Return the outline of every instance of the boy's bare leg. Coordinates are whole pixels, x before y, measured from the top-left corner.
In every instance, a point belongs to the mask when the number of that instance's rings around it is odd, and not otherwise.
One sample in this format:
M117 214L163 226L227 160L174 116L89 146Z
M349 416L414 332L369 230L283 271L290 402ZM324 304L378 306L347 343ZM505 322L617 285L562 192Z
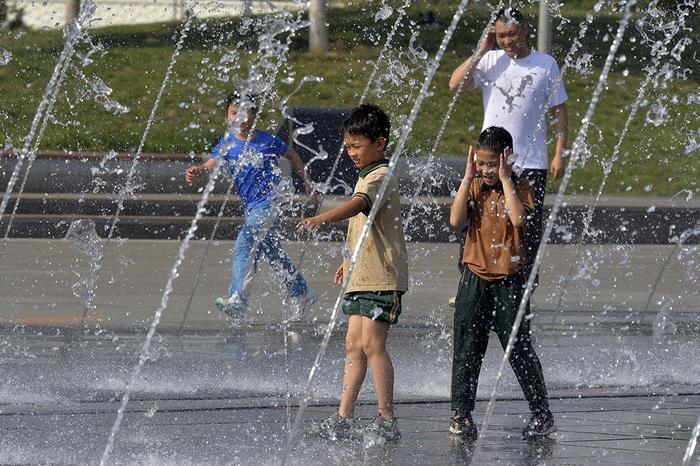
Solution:
M345 365L343 381L343 388L340 401L339 412L340 416L346 418L351 418L354 414L355 403L360 389L365 377L367 365L367 358L363 350L363 326L362 328L363 317L358 315L351 315L348 320L348 327L346 335L346 346Z
M393 406L393 396L394 372L391 359L386 349L386 342L388 335L390 324L386 322L376 321L366 317L362 317L362 348L372 370L373 378L377 395L378 409L380 415L385 419L390 421L394 419Z

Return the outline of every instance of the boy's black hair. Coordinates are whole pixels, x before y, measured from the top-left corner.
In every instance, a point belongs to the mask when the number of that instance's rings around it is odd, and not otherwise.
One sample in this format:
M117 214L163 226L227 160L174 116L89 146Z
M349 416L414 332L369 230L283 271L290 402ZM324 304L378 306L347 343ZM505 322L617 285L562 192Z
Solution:
M495 18L494 23L501 20L507 23L511 21L521 24L526 25L527 23L522 13L518 10L514 8L501 8L496 14Z
M492 126L483 130L479 136L477 142L477 149L487 150L497 154L502 154L506 148L513 149L513 140L511 135L508 131L501 127Z
M257 102L255 96L247 93L241 94L239 90L235 89L225 98L225 108L228 112L228 108L233 104L240 105L241 101L247 101L251 103L250 109L255 111L257 108Z
M390 121L388 115L376 105L372 104L362 104L352 109L350 115L343 121L342 128L342 132L347 134L364 136L372 141L376 141L380 136L386 139L385 148L389 141L390 131Z

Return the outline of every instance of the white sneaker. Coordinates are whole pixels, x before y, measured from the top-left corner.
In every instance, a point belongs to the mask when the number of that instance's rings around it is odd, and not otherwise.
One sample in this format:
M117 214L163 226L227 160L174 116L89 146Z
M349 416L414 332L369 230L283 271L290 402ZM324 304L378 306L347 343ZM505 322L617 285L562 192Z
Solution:
M307 294L290 298L289 321L296 322L301 321L305 314L317 300L317 291L313 289L307 289Z
M216 298L214 303L217 308L228 315L236 325L242 323L245 317L246 310L246 306L238 294L234 293L230 298Z

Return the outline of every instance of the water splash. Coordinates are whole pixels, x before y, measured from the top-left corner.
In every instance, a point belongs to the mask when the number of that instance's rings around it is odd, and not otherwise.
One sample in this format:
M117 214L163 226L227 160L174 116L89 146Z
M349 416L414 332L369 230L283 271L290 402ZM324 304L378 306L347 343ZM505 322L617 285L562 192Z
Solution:
M57 76L57 81L47 100L40 127L36 134L25 138L25 150L29 141L34 138L34 144L28 155L24 150L20 152L12 174L8 183L5 197L9 199L8 193L11 193L25 159L27 163L11 214L7 224L0 248L0 259L9 238L28 178L36 158L36 154L45 131L50 122L57 123L53 115L53 110L61 83L65 77L68 69L78 69L70 63L71 54L67 54ZM78 22L65 27L64 34L67 38L66 45L70 42L72 44L70 49L72 54L79 57L80 61L87 64L91 63L89 58L97 47L92 44L86 31L79 27ZM94 11L94 4L88 2L82 5L86 10L78 16L78 20L90 18ZM77 47L80 40L91 45L90 51L84 55L79 54ZM0 206L0 221L6 207ZM2 204L5 205L6 198L3 198ZM74 39L69 41L69 37Z
M88 257L90 261L90 272L88 276L83 276L79 273L77 273L79 280L71 288L76 296L83 299L84 309L80 325L84 325L85 318L89 312L95 309L94 302L97 279L101 266L103 255L99 237L96 231L96 227L94 221L87 219L80 219L72 222L65 237L67 240L71 241L74 247L82 254Z
M668 64L661 66L661 60L670 54L668 48L678 33L685 30L685 17L688 11L680 9L680 21L676 17L669 19L667 23L656 24L658 29L665 33L663 40L658 40L643 33L644 41L653 41L645 45L653 46L651 50L652 56L652 63L646 70L647 74L644 80L640 85L637 95L633 103L610 159L603 164L603 176L594 200L588 207L584 219L582 233L577 242L573 260L568 273L563 279L556 309L562 309L561 305L568 293L568 284L582 244L588 238L595 236L595 232L591 231L591 226L595 210L600 200L608 178L615 164L619 159L622 145L636 116L648 88L656 88L662 76L667 76ZM647 16L640 18L636 22L638 29L647 30L646 24L651 20L655 22L663 15L657 7L657 2L653 2L647 11ZM677 55L676 59L680 62L681 56Z
M698 438L700 435L700 417L698 417L696 424L692 431L687 447L682 460L682 466L688 466L693 455L696 447Z
M157 110L173 69L193 21L194 15L188 8L185 18L175 49L172 55L157 95L148 118L137 149L132 160L123 188L120 190L117 201L117 208L113 216L107 237L108 242L112 238L121 212L124 208L124 201L140 188L141 184L133 181L135 176L140 156L153 123ZM184 7L184 0L180 5Z
M13 56L11 52L5 49L1 48L0 49L0 66L3 66L8 64L12 60Z
M114 115L127 114L131 109L108 96L113 92L111 87L106 84L103 80L96 76L87 77L76 65L71 65L70 69L79 80L81 86L77 92L77 102L81 102L90 99L101 104L108 112L112 112Z
M374 18L375 22L384 21L388 19L393 13L394 12L393 8L387 5L383 5L381 9L375 14Z
M578 57L573 65L575 71L582 76L587 76L593 73L592 59L593 57L590 53L585 53Z
M677 331L677 325L673 322L672 317L673 306L671 301L665 298L662 298L659 303L661 309L654 320L653 333L654 342L658 343L666 341L667 337L671 335L675 335Z
M292 132L291 137L295 144L304 149L313 155L311 159L306 164L306 170L315 162L328 159L328 154L321 146L316 150L306 145L299 140L299 136L314 133L314 127L313 123L303 123L292 115L288 110L288 103L291 98L300 91L304 84L309 83L319 83L323 81L323 77L311 76L304 76L293 91L283 99L280 104L280 111L283 117L298 125Z
M123 393L117 415L101 458L100 465L105 465L111 454L116 436L120 428L123 417L131 395L131 390L149 356L151 342L163 313L167 307L180 266L184 260L186 252L195 233L198 228L198 224L204 213L210 195L214 188L218 173L225 160L224 157L218 157L214 168L210 174L207 184L197 205L196 213L185 236L180 245L175 262L171 268L168 279L163 292L160 305L155 312L139 355L139 361L132 371ZM264 52L263 56L270 59L257 62L262 70L268 69L275 73L277 69L274 65L274 57L279 57L279 52L288 49L288 41L286 47L279 41L275 39L277 35L290 31L289 24L285 24L281 21L273 21L267 35L261 38L260 47ZM248 81L249 87L241 87L242 95L252 94L256 87L257 80ZM235 131L240 125L246 112L238 112L237 117L229 129ZM298 25L297 29L290 29L294 32L299 28L304 27L309 23L297 19L293 24ZM284 12L280 15L285 19L290 19L290 13ZM250 102L241 101L241 108L245 109ZM231 145L222 148L222 153L227 152ZM278 204L273 202L273 207ZM258 68L252 68L257 72ZM266 84L258 84L260 87Z
M420 45L416 45L416 41L419 34L419 30L414 30L409 41L408 48L404 55L414 64L426 61L429 55Z
M95 101L102 103L106 110L112 111L116 114L125 113L130 110L116 101L107 97L113 91L106 83L96 76L89 78L75 65L70 62L70 55L62 66L59 77L59 83L71 73L79 78L74 80L83 84L83 88L77 91L77 100L82 101L89 95L94 97ZM7 224L0 250L4 249L13 225L29 175L31 171L44 133L50 123L66 126L76 124L72 122L62 123L55 118L53 111L59 88L57 84L48 101L41 126L34 137L34 144L26 158L27 163L11 214ZM77 34L75 41L71 47L72 53L83 67L93 64L92 55L103 50L102 44L94 45L86 30L74 25L68 25L64 31L64 35ZM83 6L87 9L77 18L90 18L94 10L94 4L89 2ZM14 168L19 174L18 170L23 164L22 152ZM81 43L89 45L87 51L83 52L78 47ZM15 187L8 183L8 193ZM0 220L5 209L0 207Z
M184 238L180 245L175 262L170 271L159 306L154 315L139 355L139 360L132 370L124 391L116 417L100 461L101 466L105 465L111 454L116 436L121 424L130 396L132 387L138 378L145 363L149 358L149 351L152 339L160 320L162 313L166 308L173 289L173 285L178 275L178 269L184 260L186 251L197 229L197 225L203 214L210 194L213 190L217 176L216 171L213 171L200 200L197 205L196 213Z
M552 91L548 96L546 104L539 115L535 130L528 138L528 140L525 157L519 167L513 167L516 172L524 166L531 154L534 146L536 134L538 134L546 124L546 114L556 96L556 90L570 67L579 64L578 59L574 63L574 58L579 49L583 46L583 40L588 32L588 28L592 23L594 18L592 13L588 13L585 19L579 23L579 30L578 35L572 43L566 55L558 76L554 81L552 85ZM594 12L598 12L606 0L599 0L593 7ZM586 160L587 156L584 155L581 159Z
M466 77L470 76L477 64L474 59L476 54L480 48L481 44L487 37L487 29L485 29L477 42L476 48L472 49L470 66L465 72L448 105L446 113L443 116L442 122L428 156L427 161L424 166L425 174L418 173L418 182L412 196L414 200L418 198L423 189L427 180L431 177L433 172L432 168L435 158L435 154L444 135L448 123L451 117L458 99L463 91L466 81ZM416 206L420 206L423 210L429 211L430 207L424 203L412 202L403 225L406 238L409 242L411 237L410 228L418 229L419 227L415 220ZM433 222L424 222L423 228L433 228ZM495 13L493 13L489 19L489 24L495 20ZM438 204L433 198L433 206ZM410 173L416 173L412 169ZM458 240L455 236L453 240Z
M48 83L44 91L28 133L25 137L23 147L16 162L8 183L2 200L0 204L0 220L1 222L20 172L26 159L33 160L35 150L30 150L33 141L37 147L48 121L48 117L51 113L60 87L66 75L67 67L75 50L75 45L83 35L96 9L96 5L93 0L87 0L82 3L77 19L64 28L64 36L65 40L64 47L58 59ZM29 171L25 170L25 182ZM36 135L41 125L39 136Z
M398 14L396 19L376 60L364 89L360 97L358 105L362 105L367 97L376 77L379 67L389 50L394 37L398 29L406 14L406 10L411 4L413 0L405 0L403 5L397 10ZM341 144L338 153L334 159L334 163L325 181L319 188L319 192L324 195L329 193L332 180L339 181L335 176L341 157L345 148L344 144ZM346 186L346 193L352 192L352 187ZM323 198L318 206L319 211L322 208Z
M376 79L374 83L374 93L380 98L390 98L399 99L402 97L393 93L389 94L390 88L389 86L397 86L403 84L411 70L408 66L403 63L398 56L391 56L391 54L387 54L384 59L384 63L387 69L387 70Z

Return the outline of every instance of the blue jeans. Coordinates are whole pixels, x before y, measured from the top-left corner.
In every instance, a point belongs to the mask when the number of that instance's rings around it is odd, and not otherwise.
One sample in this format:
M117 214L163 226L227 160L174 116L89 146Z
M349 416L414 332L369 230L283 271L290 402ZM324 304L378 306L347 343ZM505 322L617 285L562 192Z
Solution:
M232 269L232 279L229 289L229 296L237 293L245 303L246 302L254 274L257 269L257 263L261 255L265 256L274 272L281 277L287 288L290 297L296 297L305 295L307 291L307 283L282 248L279 235L276 230L279 219L279 208L268 205L257 205L245 211L244 218L244 223L237 237L233 254Z

